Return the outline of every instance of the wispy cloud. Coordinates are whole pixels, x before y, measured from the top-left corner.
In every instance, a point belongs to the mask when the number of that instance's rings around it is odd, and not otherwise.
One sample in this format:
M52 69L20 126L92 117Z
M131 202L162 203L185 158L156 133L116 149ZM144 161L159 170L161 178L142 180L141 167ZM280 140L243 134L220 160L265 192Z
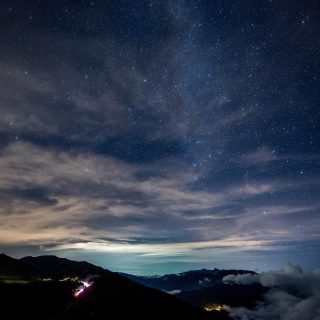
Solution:
M294 240L295 236L291 229L296 227L295 215L315 211L316 207L304 207L283 205L275 206L259 204L238 211L237 202L246 199L252 201L257 197L285 189L285 185L270 181L253 184L236 185L217 192L191 189L190 184L194 179L194 173L186 168L181 171L184 162L169 161L141 166L137 164L129 164L118 159L88 153L68 152L55 149L44 149L28 143L15 142L3 149L0 158L0 173L2 201L0 224L1 243L15 245L31 243L52 250L73 249L139 252L146 254L171 254L181 252L195 252L199 249L228 248L235 250L244 250L268 248L277 242ZM317 217L311 214L306 220L310 232ZM307 233L305 240L316 238L316 233ZM283 218L287 220L287 225L276 225ZM149 243L136 243L147 238ZM119 244L120 239L124 242Z

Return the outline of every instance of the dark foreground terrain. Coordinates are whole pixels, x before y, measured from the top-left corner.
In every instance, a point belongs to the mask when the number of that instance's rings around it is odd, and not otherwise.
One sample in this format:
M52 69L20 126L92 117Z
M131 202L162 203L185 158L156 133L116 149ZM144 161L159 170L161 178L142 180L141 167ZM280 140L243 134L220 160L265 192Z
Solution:
M202 308L190 304L162 291L144 286L133 281L124 276L109 271L85 262L77 262L52 256L33 257L27 257L19 260L11 258L5 255L0 255L0 268L1 278L0 285L1 307L2 319L53 319L57 320L68 319L153 319L195 319L199 320L206 319L228 319L227 313L223 311L206 311Z

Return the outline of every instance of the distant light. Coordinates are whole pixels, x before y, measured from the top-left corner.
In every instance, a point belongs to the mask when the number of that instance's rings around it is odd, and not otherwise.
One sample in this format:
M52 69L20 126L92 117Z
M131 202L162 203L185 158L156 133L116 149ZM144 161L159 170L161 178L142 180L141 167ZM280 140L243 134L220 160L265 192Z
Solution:
M92 284L93 283L84 282L86 281L81 281L81 282L84 286L86 288L91 286Z
M225 310L224 306L222 305L216 304L218 305L210 305L204 306L204 309L207 311L221 311Z
M91 286L92 286L94 282L91 279L89 283L89 281L80 280L78 281L82 284L75 290L74 296L77 297L78 297L84 293L85 293L85 290Z
M54 280L51 278L42 278L41 281L46 282Z
M74 294L75 297L78 297L83 291L84 293L84 289L85 288L81 287L77 289L76 290Z

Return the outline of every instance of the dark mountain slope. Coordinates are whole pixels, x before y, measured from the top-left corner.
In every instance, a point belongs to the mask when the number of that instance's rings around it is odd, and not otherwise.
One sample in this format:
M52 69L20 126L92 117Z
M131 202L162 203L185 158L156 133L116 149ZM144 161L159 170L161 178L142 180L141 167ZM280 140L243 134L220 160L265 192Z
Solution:
M41 274L36 268L16 259L15 259L3 254L0 254L0 282L28 281L34 279L40 278Z
M104 319L108 318L115 319L169 319L217 319L200 308L192 307L187 303L160 291L142 286L124 278L111 278L107 276L102 276L96 284L92 286L87 294L79 298L70 308L60 315L59 319Z
M258 300L262 300L262 295L268 290L259 284L244 285L219 283L217 285L199 290L182 292L176 295L177 297L194 305L202 306L219 304L223 304L235 307L242 306L250 308L254 306Z
M19 319L45 320L53 319L58 314L62 313L69 304L72 303L73 297L73 291L78 284L70 282L48 281L37 281L23 284L15 283L11 284L5 283L0 283L0 295L1 299L0 303L1 311L1 319L8 319L12 320Z
M38 270L44 275L48 277L56 278L60 279L66 277L83 276L90 273L96 274L100 274L108 271L100 267L98 267L87 262L83 261L78 262L63 258L59 258L55 256L50 256L26 257L19 260L26 264Z
M36 281L21 285L0 283L0 290L2 314L4 319L16 319L27 318L43 320L48 319L65 320L80 319L146 319L150 320L171 319L194 319L198 320L217 319L214 315L180 300L163 292L138 284L131 280L116 273L108 271L85 262L77 262L50 256L33 258L29 257L19 260L12 259L12 263L21 264L28 264L31 268L35 268L48 277L56 279L51 281ZM71 279L75 276L84 277L89 274L99 274L99 277L95 277L92 285L84 290L82 294L77 297L74 296L75 289L81 285L80 280L59 281L59 277Z

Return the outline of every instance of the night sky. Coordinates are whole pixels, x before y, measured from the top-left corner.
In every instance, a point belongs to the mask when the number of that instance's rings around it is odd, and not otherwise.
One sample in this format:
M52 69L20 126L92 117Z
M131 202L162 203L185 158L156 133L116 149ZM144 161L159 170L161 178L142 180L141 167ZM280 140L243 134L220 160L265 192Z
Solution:
M320 3L316 1L259 0L255 1L191 1L173 0L143 1L55 1L11 0L0 3L0 251L13 256L52 254L80 260L86 260L113 270L142 274L159 274L199 268L242 268L256 270L269 270L282 267L286 262L298 263L307 270L320 267L320 108L319 104L320 40Z

